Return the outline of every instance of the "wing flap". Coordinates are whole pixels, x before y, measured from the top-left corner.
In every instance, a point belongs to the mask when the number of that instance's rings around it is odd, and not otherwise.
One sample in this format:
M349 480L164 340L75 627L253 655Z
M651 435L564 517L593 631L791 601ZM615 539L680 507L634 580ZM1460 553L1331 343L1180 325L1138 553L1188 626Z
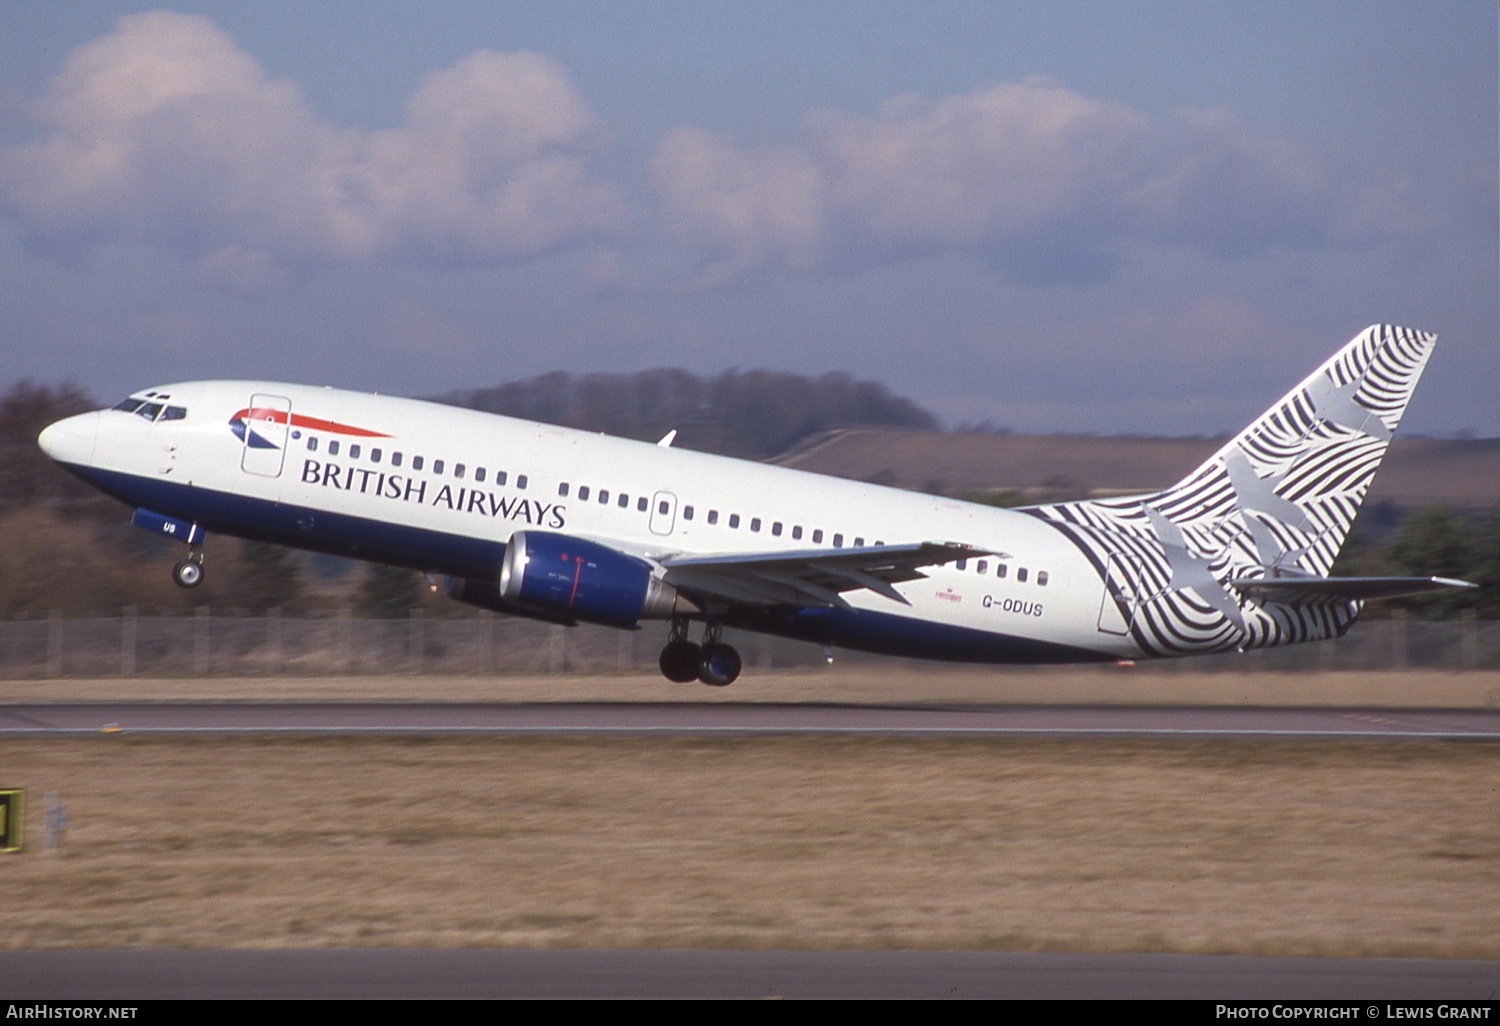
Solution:
M831 608L850 608L842 593L867 589L895 602L910 605L893 585L926 577L920 568L999 553L958 543L929 542L832 550L820 549L722 555L673 557L662 561L667 582L687 594L712 597L731 602L761 605L810 605Z

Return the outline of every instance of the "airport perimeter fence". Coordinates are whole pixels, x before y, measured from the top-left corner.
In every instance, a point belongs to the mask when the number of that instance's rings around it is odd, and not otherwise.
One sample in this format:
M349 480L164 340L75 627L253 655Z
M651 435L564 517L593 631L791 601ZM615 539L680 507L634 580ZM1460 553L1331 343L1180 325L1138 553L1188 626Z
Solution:
M0 679L42 678L399 675L488 675L625 674L654 672L667 626L653 622L634 632L586 626L566 627L490 615L457 618L358 619L345 614L322 616L224 616L202 607L187 616L144 616L127 609L119 616L79 619L58 616L26 617L0 622ZM1337 641L1161 662L1171 672L1321 671L1420 668L1463 670L1500 668L1500 621L1425 621L1392 619L1362 621ZM791 669L816 667L826 659L820 646L760 635L726 631L726 639L739 647L747 667ZM861 664L881 658L834 649L837 662Z

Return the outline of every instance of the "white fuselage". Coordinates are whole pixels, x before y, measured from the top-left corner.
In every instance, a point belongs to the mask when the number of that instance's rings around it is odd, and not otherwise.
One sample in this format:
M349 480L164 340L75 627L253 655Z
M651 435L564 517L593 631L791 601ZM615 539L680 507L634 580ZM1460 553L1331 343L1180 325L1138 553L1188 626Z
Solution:
M842 596L854 610L1068 647L1084 658L1134 657L1140 651L1126 634L1106 629L1112 608L1099 569L1052 525L1025 513L406 399L281 383L216 381L163 386L134 397L185 411L168 420L117 409L73 417L49 429L42 442L57 460L121 500L219 532L404 565L431 572L494 581L509 538L520 529L584 537L652 561L683 555L743 554L933 541L963 543L993 555L925 569L926 577L896 585L909 607L867 589Z

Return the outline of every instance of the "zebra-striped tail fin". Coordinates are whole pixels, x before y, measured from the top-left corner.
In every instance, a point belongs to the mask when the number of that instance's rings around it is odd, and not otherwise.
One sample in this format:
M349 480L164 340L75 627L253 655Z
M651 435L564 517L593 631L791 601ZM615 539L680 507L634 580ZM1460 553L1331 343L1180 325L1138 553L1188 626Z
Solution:
M1073 541L1098 570L1107 592L1099 630L1128 634L1148 657L1251 648L1336 637L1357 617L1361 600L1392 591L1396 581L1342 583L1327 578L1434 345L1434 335L1396 327L1374 326L1359 335L1190 475L1160 493L1032 507L1023 510L1052 524Z
M1206 530L1221 534L1231 520L1240 530L1245 553L1270 577L1284 570L1326 576L1342 546L1436 342L1435 334L1378 324L1362 332L1196 470L1175 485L1146 500L1148 506L1190 534Z

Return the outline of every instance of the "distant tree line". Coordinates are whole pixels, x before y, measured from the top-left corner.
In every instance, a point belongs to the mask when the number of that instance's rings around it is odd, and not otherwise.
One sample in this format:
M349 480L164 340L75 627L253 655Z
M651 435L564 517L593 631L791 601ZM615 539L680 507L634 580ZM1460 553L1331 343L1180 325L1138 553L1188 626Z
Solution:
M98 408L98 404L86 391L68 382L54 387L25 380L12 386L0 399L0 512L66 499L72 504L85 505L98 512L117 507L95 491L59 469L39 448L36 437L49 424L65 417Z
M1363 576L1435 576L1468 581L1479 588L1446 591L1375 604L1371 611L1400 609L1417 618L1438 619L1472 615L1487 619L1500 619L1500 509L1475 517L1442 505L1421 508L1405 514L1396 530L1374 545L1357 529L1346 543L1335 566L1334 575Z

